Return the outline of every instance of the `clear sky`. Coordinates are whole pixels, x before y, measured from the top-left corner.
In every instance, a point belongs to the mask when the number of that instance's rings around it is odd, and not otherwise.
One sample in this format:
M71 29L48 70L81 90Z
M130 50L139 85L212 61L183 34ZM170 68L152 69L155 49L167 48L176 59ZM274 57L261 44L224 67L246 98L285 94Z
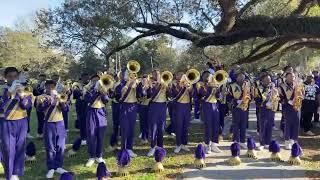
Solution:
M26 17L34 15L34 14L38 9L45 8L53 7L57 6L63 2L63 0L0 0L0 26L2 26L13 27L16 21L20 18L26 18Z

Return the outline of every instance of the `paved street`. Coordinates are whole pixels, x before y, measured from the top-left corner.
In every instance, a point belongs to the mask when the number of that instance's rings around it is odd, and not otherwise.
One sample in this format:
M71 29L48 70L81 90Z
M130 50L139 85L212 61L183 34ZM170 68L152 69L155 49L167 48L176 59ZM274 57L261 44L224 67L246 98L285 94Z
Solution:
M270 154L267 150L258 151L258 160L250 159L246 157L246 150L241 150L241 156L242 164L239 166L230 166L225 162L230 156L230 152L229 147L232 143L229 141L224 141L220 143L220 145L223 152L218 154L214 153L207 155L206 161L207 167L201 170L195 169L186 169L182 175L182 179L195 179L199 180L204 179L308 179L304 178L305 174L305 169L299 167L291 166L285 163L276 163L269 160ZM249 117L249 129L247 135L255 137L256 142L258 142L256 131L256 122L255 113L254 109L251 109ZM288 159L290 155L290 151L284 150L282 145L281 154L284 160ZM279 129L273 132L274 138L278 139L283 146L283 141L280 140L279 133ZM281 115L277 113L276 118L276 126L278 127ZM231 121L227 121L227 126L226 130L228 130L230 125Z

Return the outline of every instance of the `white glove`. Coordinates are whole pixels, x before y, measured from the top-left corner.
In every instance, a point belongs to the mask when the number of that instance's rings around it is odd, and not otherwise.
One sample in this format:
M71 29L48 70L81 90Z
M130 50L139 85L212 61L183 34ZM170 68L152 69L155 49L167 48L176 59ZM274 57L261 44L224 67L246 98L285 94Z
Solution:
M272 105L272 103L271 102L267 102L266 105L266 107L270 108Z
M55 96L59 94L58 93L57 90L52 90L51 93L51 95Z
M237 104L241 104L242 102L242 100L237 100Z
M98 80L95 84L94 89L94 90L98 91L100 84Z
M289 103L287 104L293 105L293 101L291 100L287 102Z
M19 82L19 80L14 80L12 83L12 84L8 90L11 94L12 93L15 92L19 85L20 87L21 85Z

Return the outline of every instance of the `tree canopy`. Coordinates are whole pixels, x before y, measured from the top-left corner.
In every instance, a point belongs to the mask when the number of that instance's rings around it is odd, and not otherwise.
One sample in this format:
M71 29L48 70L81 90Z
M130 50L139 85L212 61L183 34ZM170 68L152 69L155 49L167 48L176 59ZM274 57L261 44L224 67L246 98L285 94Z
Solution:
M38 11L37 20L38 27L37 32L45 36L51 45L72 49L76 53L91 47L99 49L107 59L115 53L128 47L141 38L162 34L166 34L192 43L194 47L204 48L210 46L220 46L233 45L240 42L259 39L260 44L255 44L250 52L243 58L236 60L236 64L250 63L265 58L280 50L284 52L301 47L308 47L315 48L319 47L318 39L320 35L320 17L317 9L320 4L320 0L160 0L78 0L76 1L67 1L60 7L54 9ZM120 38L128 34L133 34L133 38L126 39Z

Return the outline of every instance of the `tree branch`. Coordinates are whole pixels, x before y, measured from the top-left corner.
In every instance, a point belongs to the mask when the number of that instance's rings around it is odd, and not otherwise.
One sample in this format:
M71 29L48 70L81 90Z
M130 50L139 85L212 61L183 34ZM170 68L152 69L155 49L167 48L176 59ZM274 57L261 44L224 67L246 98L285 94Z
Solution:
M311 6L315 4L316 4L314 0L301 0L300 4L298 6L292 13L292 15L300 15L304 12Z
M238 18L242 18L240 17L248 10L252 7L259 3L263 1L264 0L253 0L249 1L243 8L241 8L237 16Z
M236 0L218 0L218 2L220 6L222 11L221 16L221 20L218 24L215 29L215 32L218 34L229 32L231 30L235 23L237 14L238 13L236 7Z

